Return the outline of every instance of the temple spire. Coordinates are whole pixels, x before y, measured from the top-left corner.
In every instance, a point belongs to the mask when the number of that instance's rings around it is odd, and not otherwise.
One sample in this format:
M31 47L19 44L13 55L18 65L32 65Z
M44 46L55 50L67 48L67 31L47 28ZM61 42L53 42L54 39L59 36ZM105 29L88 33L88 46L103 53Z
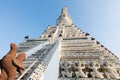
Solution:
M68 15L68 11L66 7L64 7L63 6L61 15L64 17L66 15Z
M64 24L65 25L69 25L73 24L73 23L72 19L68 13L67 7L63 7L61 13L61 14L57 20L56 23L58 25Z

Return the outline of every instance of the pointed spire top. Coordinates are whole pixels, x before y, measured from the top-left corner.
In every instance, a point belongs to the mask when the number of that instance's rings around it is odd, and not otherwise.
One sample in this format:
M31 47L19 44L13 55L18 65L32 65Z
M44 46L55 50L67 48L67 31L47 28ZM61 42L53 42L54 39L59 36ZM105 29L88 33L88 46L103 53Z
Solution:
M64 6L62 9L62 13L60 14L64 15L68 15L67 7Z
M68 13L67 7L64 6L62 9L61 14L57 20L57 22L55 23L60 24L69 25L73 24L73 23L72 19Z

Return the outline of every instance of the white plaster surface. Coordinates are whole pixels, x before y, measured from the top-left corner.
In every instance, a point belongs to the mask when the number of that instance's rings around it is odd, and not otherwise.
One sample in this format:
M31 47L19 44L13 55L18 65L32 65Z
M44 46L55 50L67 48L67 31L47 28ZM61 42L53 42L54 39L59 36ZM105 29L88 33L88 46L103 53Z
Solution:
M41 80L58 80L59 72L59 58L60 50L60 46L59 44L56 50L55 48L54 54L51 60L50 59L50 64L49 62L48 66L46 70L40 79Z

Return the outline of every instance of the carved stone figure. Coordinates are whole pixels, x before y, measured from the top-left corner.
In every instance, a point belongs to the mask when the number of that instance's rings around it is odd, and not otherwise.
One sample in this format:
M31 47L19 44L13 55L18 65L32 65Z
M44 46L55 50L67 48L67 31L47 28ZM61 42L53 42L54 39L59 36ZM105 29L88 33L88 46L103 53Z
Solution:
M93 62L91 62L89 67L92 71L89 73L91 74L93 78L104 78L102 74L103 73L98 72L97 68L98 69L99 68L95 67L95 63Z
M65 77L63 78L68 77L72 77L72 73L74 72L70 71L71 65L66 62L65 61L61 67L63 70L62 72L61 70L62 77Z
M22 71L23 69L24 71L24 67L22 63L24 59L25 61L26 56L24 52L22 52L19 54L18 54L17 58L16 56L17 50L18 48L16 44L15 43L11 43L10 46L11 49L10 50L1 60L0 62L1 68L0 80L14 80L15 76L16 76L16 72L17 70L20 74Z
M81 63L79 62L77 66L74 66L79 70L75 72L77 77L85 78L89 77L88 76L87 77L88 73L87 71L86 74L83 72L83 68L85 67L81 67Z
M88 67L90 67L89 63L87 63L86 62L85 67L83 70L84 73L86 73L88 78L92 77L90 73L92 71L94 71Z
M107 63L106 61L105 63L101 65L102 71L103 71L106 78L114 78L118 79L119 77L112 69L109 65L108 61Z

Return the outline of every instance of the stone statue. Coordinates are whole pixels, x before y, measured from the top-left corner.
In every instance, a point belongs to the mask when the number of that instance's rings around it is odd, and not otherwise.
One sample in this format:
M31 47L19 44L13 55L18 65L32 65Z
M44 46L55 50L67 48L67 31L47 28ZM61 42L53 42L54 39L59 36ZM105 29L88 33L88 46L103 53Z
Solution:
M95 63L94 62L90 62L89 66L90 64L89 69L93 70L89 73L91 74L93 78L104 78L102 74L103 73L98 72L97 68L98 69L99 68L95 67Z
M115 79L113 78L117 79L120 77L115 73L111 67L110 67L108 62L106 62L101 65L102 71L103 71L106 78L112 78Z
M61 67L63 70L64 71L61 71L62 76L63 78L68 77L72 77L72 74L73 72L69 70L71 67L71 65L66 62L64 62Z
M79 70L75 72L75 73L77 77L85 78L89 77L88 76L87 77L88 73L87 71L86 74L83 72L83 68L85 67L81 67L81 63L79 62L77 66L74 66Z
M10 50L0 61L1 72L0 76L0 80L14 80L14 79L16 75L16 71L20 72L19 73L23 72L21 71L24 70L24 66L23 66L22 62L25 60L26 56L24 52L21 52L21 53L17 55L17 58L16 56L17 50L18 48L16 44L15 43L11 43L10 46L11 49Z
M94 71L88 67L90 67L89 63L85 63L85 68L83 70L84 73L86 73L88 78L92 77L91 73L89 72Z

